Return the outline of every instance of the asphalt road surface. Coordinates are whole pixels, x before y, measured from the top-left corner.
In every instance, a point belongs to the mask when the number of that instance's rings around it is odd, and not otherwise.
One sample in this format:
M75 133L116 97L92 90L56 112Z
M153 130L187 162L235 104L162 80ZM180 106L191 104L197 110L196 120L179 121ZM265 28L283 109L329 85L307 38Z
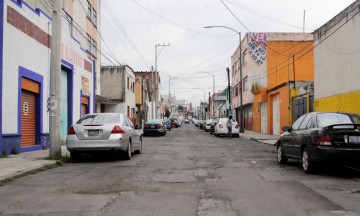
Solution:
M262 216L270 215L313 216L349 216L360 215L360 172L352 169L324 169L313 175L303 174L299 163L292 162L287 165L277 165L274 146L240 138L229 139L214 137L190 124L186 124L181 127L167 132L166 136L143 137L144 154L136 155L129 161L118 159L117 155L105 155L89 156L78 162L67 163L63 166L20 178L0 188L0 215L64 215L68 216L87 215L156 216Z

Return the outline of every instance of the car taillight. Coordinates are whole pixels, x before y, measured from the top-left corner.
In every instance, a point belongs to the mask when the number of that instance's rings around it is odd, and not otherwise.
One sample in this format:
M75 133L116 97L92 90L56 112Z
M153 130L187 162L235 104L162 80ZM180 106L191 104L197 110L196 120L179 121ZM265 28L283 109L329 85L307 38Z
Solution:
M237 123L235 127L236 129L240 127L239 126Z
M223 125L221 124L219 124L219 128L223 128Z
M113 134L121 134L125 133L124 130L123 131L119 125L115 125L112 131L110 132Z
M71 126L68 130L67 136L68 135L75 135L75 132L73 127Z
M333 144L330 142L332 141L330 136L328 135L320 137L319 137L317 141L316 142L317 145L329 145Z
M157 125L156 129L157 128L159 128L159 129L164 127L161 125Z
M144 128L149 128L149 125L144 125Z

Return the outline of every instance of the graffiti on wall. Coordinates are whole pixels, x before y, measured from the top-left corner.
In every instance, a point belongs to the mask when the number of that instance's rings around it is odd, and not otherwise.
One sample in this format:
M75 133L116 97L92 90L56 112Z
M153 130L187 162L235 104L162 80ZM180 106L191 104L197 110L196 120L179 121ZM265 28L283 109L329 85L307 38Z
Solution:
M254 61L258 64L260 65L261 64L265 61L266 57L266 49L267 37L266 33L250 33L248 34L249 54Z

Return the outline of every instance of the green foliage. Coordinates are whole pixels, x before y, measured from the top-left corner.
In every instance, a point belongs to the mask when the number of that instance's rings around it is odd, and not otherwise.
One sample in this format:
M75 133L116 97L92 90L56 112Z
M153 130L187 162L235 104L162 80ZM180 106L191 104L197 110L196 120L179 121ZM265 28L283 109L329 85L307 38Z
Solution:
M13 147L11 151L11 154L15 154L15 155L19 154L19 152L17 148L15 147Z
M0 158L5 158L9 155L7 155L5 150L3 150L0 156Z
M167 110L166 108L165 113L166 117L169 118L169 117L171 114L171 113L168 108Z

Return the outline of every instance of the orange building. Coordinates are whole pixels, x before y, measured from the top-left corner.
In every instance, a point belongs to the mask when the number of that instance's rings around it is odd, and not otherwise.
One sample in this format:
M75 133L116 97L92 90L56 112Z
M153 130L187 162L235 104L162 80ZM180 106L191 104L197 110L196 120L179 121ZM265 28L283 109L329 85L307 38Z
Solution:
M234 79L233 86L239 86L238 92L243 94L243 107L241 107L235 95L232 106L235 110L238 121L240 121L240 117L239 113L243 111L243 121L245 129L263 133L279 135L281 132L281 127L287 125L291 125L292 121L302 114L311 111L312 103L314 72L313 35L306 33L248 33L243 39L241 44L242 52L242 79ZM238 65L236 59L239 59L238 51L233 54L233 70L236 70Z

